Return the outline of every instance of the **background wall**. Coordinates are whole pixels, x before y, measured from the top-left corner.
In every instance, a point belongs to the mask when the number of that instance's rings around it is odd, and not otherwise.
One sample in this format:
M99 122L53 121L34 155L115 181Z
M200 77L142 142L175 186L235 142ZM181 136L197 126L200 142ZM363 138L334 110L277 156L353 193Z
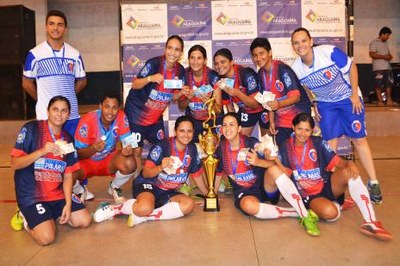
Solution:
M99 91L110 88L119 89L120 84L119 63L119 29L118 25L119 17L119 0L114 0L0 0L0 6L22 4L36 12L36 42L39 43L45 40L44 27L45 16L48 9L59 9L65 12L68 18L69 26L69 33L66 41L79 49L83 57L88 75L88 88L79 96L80 104L96 102ZM392 37L388 41L395 63L400 63L400 1L396 0L354 0L355 28L355 36L354 51L355 61L359 64L360 80L360 86L364 93L371 90L371 60L368 55L368 45L370 41L377 37L381 27L386 26L390 27L393 32ZM145 3L150 1L123 1L131 3ZM168 2L158 0L150 2ZM190 2L181 0L172 2Z

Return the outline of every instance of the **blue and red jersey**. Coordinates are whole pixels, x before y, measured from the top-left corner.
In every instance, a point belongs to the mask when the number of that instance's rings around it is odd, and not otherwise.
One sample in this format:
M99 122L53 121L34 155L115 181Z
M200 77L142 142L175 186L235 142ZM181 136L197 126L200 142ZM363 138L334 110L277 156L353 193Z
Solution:
M273 60L271 66L271 72L267 73L264 68L260 69L258 72L258 77L261 89L261 92L266 91L270 91L274 94L277 101L281 101L286 99L291 96L295 96L300 95L300 101L292 105L281 108L275 111L275 123L276 127L288 128L292 128L292 121L295 116L300 113L311 113L311 105L307 94L293 70L286 64L278 60Z
M290 137L280 147L280 154L282 163L287 169L293 181L296 185L302 198L320 193L322 191L324 184L332 175L332 171L339 161L340 159L324 140L320 137L311 136L304 146L295 146L294 136Z
M144 126L149 126L154 124L158 121L162 119L162 114L172 100L174 89L165 89L163 83L150 82L141 89L131 89L125 103L125 112L130 122L136 124ZM184 68L181 64L177 63L172 71L166 70L165 56L160 56L148 60L139 73L136 78L144 78L159 73L163 74L165 79L179 79L184 81Z
M145 167L154 167L161 165L163 158L173 156L179 157L183 164L180 168L176 170L176 173L169 175L163 171L154 177L154 185L164 190L175 190L180 188L187 180L190 173L195 178L200 176L202 172L201 161L198 155L196 146L192 142L188 144L185 151L177 151L175 144L175 137L170 137L159 142L159 143L152 146L149 152L148 158L145 162Z
M78 160L77 153L73 152L62 156L56 156L51 153L41 157L30 165L24 168L16 170L14 176L16 196L19 208L23 209L39 202L46 202L64 199L63 184L63 174L72 173L80 168ZM51 135L47 120L41 120L39 121L30 121L23 126L19 133L14 147L11 152L11 157L19 157L28 155L44 147L46 143L61 139L69 143L74 141L67 133L63 131L58 135Z
M254 98L256 94L260 91L258 81L257 74L252 68L248 67L244 67L240 65L234 64L234 89L239 89L245 94ZM237 97L233 97L233 98L223 91L222 92L222 105L228 105L233 102L237 104L244 112L248 114L261 112L263 109L261 106L255 109L247 106Z
M106 144L104 149L100 152L96 152L90 159L98 161L103 159L116 150L116 145L118 141L123 139L131 134L127 118L122 110L119 111L115 119L107 129L103 125L101 121L101 110L97 110L84 115L79 121L75 135L75 144L77 149L86 148L97 142L103 138L104 141L104 137Z
M249 164L247 160L238 160L238 154L241 148L254 148L254 145L259 142L256 138L240 135L240 142L238 150L232 150L228 140L222 139L217 149L216 153L216 157L219 161L217 169L217 175L221 175L223 171L234 183L232 185L233 187L242 188L249 188L256 182L258 178L262 178L263 176L259 170L261 169L256 167Z
M192 90L194 86L198 88L202 86L209 85L214 89L215 85L219 78L218 74L213 70L205 66L203 74L203 79L199 82L195 82L193 77L193 73L190 68L185 69L185 77L186 83ZM186 114L194 119L202 121L206 120L208 117L208 113L207 108L204 104L203 100L199 97L195 96L189 100L188 106L186 109ZM213 91L210 91L207 95L209 99L212 97Z

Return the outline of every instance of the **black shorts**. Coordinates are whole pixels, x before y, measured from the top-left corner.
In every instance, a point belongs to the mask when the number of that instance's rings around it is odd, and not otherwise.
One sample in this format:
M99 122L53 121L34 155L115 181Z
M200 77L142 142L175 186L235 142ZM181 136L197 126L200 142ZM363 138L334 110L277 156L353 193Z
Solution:
M374 71L375 88L377 89L381 89L390 88L393 86L394 82L393 74L391 70L377 70L379 71Z
M329 178L328 181L325 182L322 190L317 194L311 195L306 198L303 198L303 202L304 202L306 208L308 209L310 208L310 204L313 199L322 197L327 199L331 201L335 201L339 203L341 206L344 202L344 194L340 195L339 197L335 197L335 195L333 194L331 182L331 178Z

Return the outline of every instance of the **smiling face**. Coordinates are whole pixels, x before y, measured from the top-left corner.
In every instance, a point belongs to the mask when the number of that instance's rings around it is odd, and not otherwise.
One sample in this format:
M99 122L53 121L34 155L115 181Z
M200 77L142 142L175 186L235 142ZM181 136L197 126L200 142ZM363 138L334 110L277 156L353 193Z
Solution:
M65 22L63 18L58 16L49 16L46 22L46 32L47 38L51 40L58 41L63 40L65 32L66 32L66 27Z
M225 116L222 123L222 131L224 136L230 143L234 142L238 142L239 138L239 133L241 129L241 127L238 122L236 118L232 116L228 115L229 116Z
M172 68L175 64L180 58L181 57L183 52L183 48L181 43L178 39L172 38L167 43L164 51L167 64L169 68Z
M106 97L102 103L100 104L101 116L101 120L104 126L107 126L111 124L115 119L118 113L119 109L119 102L118 100L114 98L110 98Z
M234 73L234 71L233 67L234 63L233 60L229 60L228 58L221 55L217 55L214 59L214 67L220 76L225 77L232 77Z
M298 145L304 145L313 133L313 130L309 122L305 121L302 121L297 124L298 125L293 126L293 128L295 135L295 144Z
M304 31L298 31L292 35L292 45L293 49L297 55L299 55L303 60L304 62L304 59L309 59L310 55L312 61L312 53L313 39L309 37L307 33Z
M189 121L182 121L175 130L176 141L177 143L177 148L181 150L192 141L194 133L194 131L193 124Z
M268 70L270 69L272 60L272 50L268 51L265 48L261 47L257 47L253 49L252 53L252 57L253 61L257 64L258 67L267 69Z
M195 72L200 72L204 70L202 69L206 66L207 60L201 52L197 50L196 50L192 52L191 53L188 59L189 63L189 67Z
M68 106L66 102L61 100L57 100L50 106L47 112L48 114L48 122L50 126L54 129L60 129L67 120L69 118L69 114L70 114Z

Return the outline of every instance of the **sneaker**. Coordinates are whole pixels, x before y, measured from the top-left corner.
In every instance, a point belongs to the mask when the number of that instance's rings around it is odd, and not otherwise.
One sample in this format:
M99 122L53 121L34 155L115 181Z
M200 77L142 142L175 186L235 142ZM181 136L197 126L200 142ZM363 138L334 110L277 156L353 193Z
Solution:
M106 203L106 204L102 202L97 209L93 215L93 220L98 223L109 220L112 220L116 214L115 213L113 206L112 206L108 203Z
M12 217L10 222L11 228L15 231L21 231L24 227L24 218L22 214L18 208L15 213Z
M387 241L391 240L393 238L392 234L385 229L379 221L374 221L376 222L365 222L361 225L360 230L363 233L369 236L374 237L380 240Z
M108 189L108 193L113 196L115 204L121 204L125 202L126 200L126 198L124 196L123 198L122 189L118 188L112 188L111 185L111 181Z
M95 197L95 195L88 190L87 186L83 185L84 191L83 196L84 194L84 200L87 201L93 200Z
M307 217L300 218L300 225L304 225L308 234L312 236L318 236L320 235L320 231L317 224L319 218L317 214L311 210L309 210L308 213Z
M371 202L374 204L380 204L383 202L382 197L381 191L380 188L380 184L378 183L371 184L369 181L367 184L367 188L370 196Z
M344 211L348 210L353 208L356 204L352 198L350 197L346 197L342 205L341 206L341 210Z
M127 222L127 226L130 227L134 227L134 226L144 222L147 221L146 217L141 217L134 214L130 214L132 215L129 215Z

